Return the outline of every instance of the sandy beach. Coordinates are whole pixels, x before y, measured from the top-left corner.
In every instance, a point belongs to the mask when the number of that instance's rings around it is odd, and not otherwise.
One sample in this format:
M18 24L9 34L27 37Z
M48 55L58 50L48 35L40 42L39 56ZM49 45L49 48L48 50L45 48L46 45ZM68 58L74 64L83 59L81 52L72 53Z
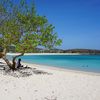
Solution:
M37 71L40 71L44 73L33 73L32 75L25 77L16 77L12 76L14 75L15 72L10 72L13 73L13 74L9 75L0 70L0 100L100 100L100 75L98 74L92 74L80 72L65 70L64 69L62 70L41 65L29 64L24 63L23 62L24 66L29 66ZM0 62L4 62L1 60L0 58Z
M23 55L83 55L80 53L26 53ZM7 53L7 55L17 55L21 53L19 53Z

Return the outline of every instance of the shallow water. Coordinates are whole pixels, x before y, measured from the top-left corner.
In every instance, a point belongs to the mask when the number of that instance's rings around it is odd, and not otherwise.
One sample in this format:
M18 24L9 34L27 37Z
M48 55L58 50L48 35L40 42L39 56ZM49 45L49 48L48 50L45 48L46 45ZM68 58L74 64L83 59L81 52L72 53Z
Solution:
M100 73L100 55L26 55L22 57L21 57L23 62L31 63L40 64L52 66L63 68L74 70L88 71L92 72L96 72ZM10 56L9 56L10 58L12 57Z

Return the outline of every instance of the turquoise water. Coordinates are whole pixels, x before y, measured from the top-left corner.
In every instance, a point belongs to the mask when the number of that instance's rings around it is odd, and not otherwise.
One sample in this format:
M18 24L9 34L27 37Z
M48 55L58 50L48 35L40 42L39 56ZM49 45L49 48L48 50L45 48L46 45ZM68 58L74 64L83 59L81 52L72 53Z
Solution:
M31 63L40 64L52 66L63 68L74 70L88 71L93 72L99 72L100 74L100 55L26 55L22 57L21 57L23 62Z

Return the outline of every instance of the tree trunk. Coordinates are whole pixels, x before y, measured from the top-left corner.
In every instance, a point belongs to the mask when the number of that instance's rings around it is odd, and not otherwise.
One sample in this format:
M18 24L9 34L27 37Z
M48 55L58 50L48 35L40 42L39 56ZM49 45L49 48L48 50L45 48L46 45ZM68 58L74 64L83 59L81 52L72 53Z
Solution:
M1 54L1 55L0 59L1 57L6 63L10 69L14 71L16 68L16 58L17 58L24 55L24 52L18 55L13 58L12 63L6 58L6 50L5 48Z
M6 48L4 48L3 52L0 53L0 58L2 58L6 63L9 67L11 69L12 69L12 65L6 57Z
M0 52L0 58L3 58L6 54L6 48L2 51L4 52Z
M4 57L1 58L6 62L6 64L10 67L8 68L12 69L12 65L6 57L5 55Z

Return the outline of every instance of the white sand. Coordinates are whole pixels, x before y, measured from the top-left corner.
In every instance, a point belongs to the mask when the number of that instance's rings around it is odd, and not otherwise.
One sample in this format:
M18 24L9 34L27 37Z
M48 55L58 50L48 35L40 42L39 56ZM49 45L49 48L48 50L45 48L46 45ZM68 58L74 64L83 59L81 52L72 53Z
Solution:
M98 74L87 73L71 71L67 70L62 70L48 67L40 65L26 64L29 66L37 68L37 69L45 71L53 74L47 75L49 74L33 74L32 76L26 77L22 77L18 78L8 75L9 76L0 74L0 100L100 100L100 75Z
M81 53L26 53L23 55L81 55ZM7 55L17 55L21 53L19 53L7 53Z

